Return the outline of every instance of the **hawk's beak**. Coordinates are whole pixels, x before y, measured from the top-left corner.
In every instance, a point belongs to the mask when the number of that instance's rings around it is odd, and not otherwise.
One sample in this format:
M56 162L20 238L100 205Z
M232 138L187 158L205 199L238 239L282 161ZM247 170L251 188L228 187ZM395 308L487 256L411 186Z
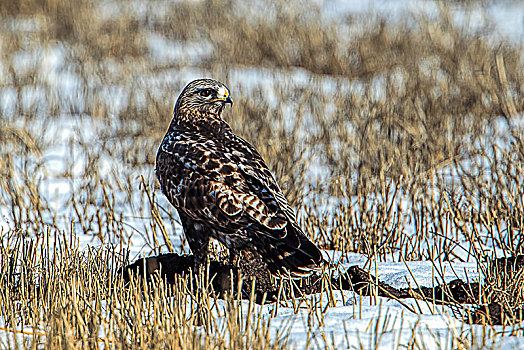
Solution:
M229 94L222 96L217 98L211 101L214 102L221 101L225 103L230 103L232 106L233 102Z

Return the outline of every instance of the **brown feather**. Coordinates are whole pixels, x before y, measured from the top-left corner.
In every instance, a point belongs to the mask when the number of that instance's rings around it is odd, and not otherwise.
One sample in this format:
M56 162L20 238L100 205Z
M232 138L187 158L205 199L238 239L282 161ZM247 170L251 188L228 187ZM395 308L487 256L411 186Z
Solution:
M320 251L305 235L296 223L295 214L260 154L245 140L235 135L220 115L229 97L229 90L221 83L208 79L193 81L185 87L177 101L171 123L157 153L156 174L164 194L179 213L189 245L195 256L197 264L203 263L207 255L207 247L210 237L216 238L234 251L241 249L253 249L259 251L272 271L290 271L297 274L302 274L320 265L323 260ZM207 88L214 95L208 98L200 92Z

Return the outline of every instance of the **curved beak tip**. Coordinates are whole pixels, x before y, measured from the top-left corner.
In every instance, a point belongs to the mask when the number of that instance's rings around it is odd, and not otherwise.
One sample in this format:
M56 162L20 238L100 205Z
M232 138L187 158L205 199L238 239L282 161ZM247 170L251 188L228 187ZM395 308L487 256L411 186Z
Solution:
M230 96L227 96L225 100L224 99L224 103L228 103L232 105L233 103L233 101Z

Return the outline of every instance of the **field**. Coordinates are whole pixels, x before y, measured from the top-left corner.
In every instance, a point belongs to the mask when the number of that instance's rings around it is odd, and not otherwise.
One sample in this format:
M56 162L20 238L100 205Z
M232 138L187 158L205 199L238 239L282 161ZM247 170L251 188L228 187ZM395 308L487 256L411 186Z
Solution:
M0 2L0 325L0 348L238 348L467 349L524 347L523 317L524 279L522 270L512 273L491 268L489 259L524 255L524 28L523 5L517 1L377 1L367 7L352 1L308 1L128 0L20 0ZM277 302L260 304L234 296L218 299L198 279L177 278L171 285L161 278L133 279L126 287L117 270L139 258L170 252L190 253L176 213L161 193L154 175L155 153L170 121L175 100L186 83L203 76L223 81L230 89L234 103L223 115L234 131L252 143L263 156L298 215L301 227L322 249L331 266L324 274L332 276L355 264L396 288L432 287L456 279L482 284L471 304L441 304L426 298L397 299L380 296L376 287L367 295L323 283L319 294L280 297ZM499 326L488 320L471 324L470 311L487 304L498 304L505 314ZM197 302L208 312L204 323L196 310ZM212 255L219 260L225 251L216 243Z

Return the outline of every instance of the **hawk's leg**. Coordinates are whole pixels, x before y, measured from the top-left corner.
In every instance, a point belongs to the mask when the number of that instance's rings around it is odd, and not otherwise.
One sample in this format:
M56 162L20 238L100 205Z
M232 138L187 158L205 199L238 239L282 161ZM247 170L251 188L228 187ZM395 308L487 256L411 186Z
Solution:
M210 318L209 313L209 309L202 307L204 298L204 290L208 289L209 278L206 267L207 263L209 241L210 237L209 230L205 228L202 224L191 219L186 215L179 211L179 215L184 229L184 233L194 257L194 264L193 269L196 292L196 296L198 301L196 312L196 326L207 325ZM199 278L200 269L204 268L204 272ZM198 288L199 282L198 281L204 282ZM190 282L193 289L193 281Z
M191 219L186 215L179 211L179 216L181 220L183 227L185 236L188 242L190 248L194 256L194 272L197 274L201 266L205 268L207 263L208 249L210 237L209 232L202 224Z
M250 246L251 240L243 238L242 239L238 239L233 241L233 243L228 246L229 254L228 264L234 266L239 267L240 256L240 252L246 250L252 250L252 247Z
M239 259L239 250L236 249L232 247L230 247L229 250L229 254L228 263L229 265L238 267Z

